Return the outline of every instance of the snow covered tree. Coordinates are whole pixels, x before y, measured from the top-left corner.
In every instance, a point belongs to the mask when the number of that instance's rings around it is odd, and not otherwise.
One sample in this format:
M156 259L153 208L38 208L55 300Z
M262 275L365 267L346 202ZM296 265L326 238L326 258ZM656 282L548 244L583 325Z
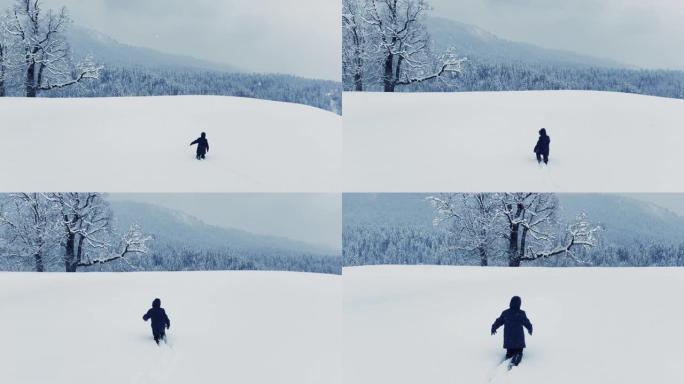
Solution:
M71 57L70 50L64 34L71 21L64 7L57 11L50 9L44 12L40 0L17 0L11 12L11 20L5 30L18 41L17 45L21 48L22 64L22 74L25 97L36 97L40 91L44 91L66 87L80 82L87 79L98 79L102 67L94 64L91 59L87 58L81 63L73 64Z
M465 59L459 58L451 51L438 56L432 54L430 48L431 40L422 19L430 8L426 0L367 0L366 11L368 16L364 19L371 27L371 35L372 43L377 54L382 57L381 64L383 91L392 93L398 85L409 85L435 79L449 74L460 73ZM353 43L345 39L344 44Z
M502 234L501 217L498 210L498 195L485 193L466 194L460 193L449 193L436 196L427 197L436 211L434 225L445 225L455 240L455 248L460 251L475 252L479 258L480 266L488 266L490 255L498 253L497 246Z
M147 253L147 243L151 238L143 234L138 226L133 226L124 234L119 237L113 231L113 217L108 204L100 193L51 193L46 195L48 200L55 204L61 218L64 253L63 260L66 272L76 272L79 268L108 263L117 260L123 260L127 255Z
M6 87L7 87L6 81L8 74L9 61L12 38L8 31L8 16L4 14L0 14L0 97L3 97L7 95Z
M60 228L53 205L40 194L36 193L17 193L8 195L3 199L0 208L0 227L4 228L8 246L7 255L13 258L17 258L22 261L29 260L33 263L35 272L44 272L46 263L45 258L49 253L52 247L59 243Z
M504 217L508 227L508 231L504 236L508 241L507 253L509 267L519 267L522 261L530 261L559 255L574 256L573 250L578 247L592 247L596 245L597 235L600 228L591 225L584 216L579 217L577 222L571 223L564 232L563 240L560 244L554 232L558 227L557 211L559 207L557 195L546 193L506 193L500 195L500 214Z
M342 50L343 75L349 78L348 82L352 82L354 91L363 91L363 85L364 69L370 59L367 45L368 25L364 20L366 16L366 8L365 4L366 0L343 0L342 5L342 37L343 41Z

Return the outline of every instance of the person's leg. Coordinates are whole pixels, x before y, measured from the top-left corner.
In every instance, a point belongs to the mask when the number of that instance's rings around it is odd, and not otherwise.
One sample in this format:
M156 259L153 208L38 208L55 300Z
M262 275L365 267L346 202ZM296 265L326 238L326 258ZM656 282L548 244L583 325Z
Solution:
M544 152L544 159L543 159L545 164L548 164L548 161L549 155L547 151L545 154Z
M541 154L537 152L536 154L536 158L538 163L541 163L542 159Z
M512 361L513 365L518 366L520 363L522 359L523 355L523 349L517 349L514 356L513 355Z
M154 341L157 343L155 344L159 344L161 338L159 333L155 331L153 331L153 333Z
M516 350L512 349L506 349L506 352L505 359L511 359L514 355L515 354L514 351Z

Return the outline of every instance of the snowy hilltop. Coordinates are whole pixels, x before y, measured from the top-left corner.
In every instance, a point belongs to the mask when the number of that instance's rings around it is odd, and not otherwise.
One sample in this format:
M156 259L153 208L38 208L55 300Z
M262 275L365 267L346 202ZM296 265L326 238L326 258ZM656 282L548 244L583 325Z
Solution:
M679 192L684 190L684 179L677 177L670 165L684 163L684 153L679 149L684 136L681 123L684 119L684 100L609 92L579 91L525 91L521 92L397 93L348 92L344 94L345 112L344 131L345 191L356 192L399 191L514 191L583 192L641 192L655 188L658 192ZM548 166L538 166L533 152L540 128L545 128L552 139Z
M247 98L208 96L180 96L176 97L47 99L43 98L0 98L1 135L15 143L0 154L1 191L74 191L91 190L111 192L259 192L296 192L300 191L335 192L340 191L342 122L340 115L308 106ZM195 151L187 145L202 132L206 132L212 144L210 153L201 163L195 160ZM70 178L69 173L82 175Z

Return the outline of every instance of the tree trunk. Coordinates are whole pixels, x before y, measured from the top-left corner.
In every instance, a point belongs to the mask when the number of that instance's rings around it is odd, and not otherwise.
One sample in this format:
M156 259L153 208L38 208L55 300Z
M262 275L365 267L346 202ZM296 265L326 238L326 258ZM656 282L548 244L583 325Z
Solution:
M355 91L363 91L362 77L361 73L358 72L354 74L354 77Z
M68 233L65 246L65 257L64 255L65 271L68 272L76 272L77 264L75 257L75 244L76 236L72 233Z
M521 237L520 246L518 254L519 254L519 259L524 259L526 250L526 240L528 229L527 227L524 227L522 231Z
M25 85L25 91L26 97L37 97L37 91L35 83L35 63L30 63L27 68L26 72Z
M6 72L4 47L0 45L0 97L6 97L5 82L5 76Z
M519 224L515 224L511 226L511 231L510 235L508 253L509 263L509 267L520 267L520 259L518 249L518 236Z
M488 259L487 255L486 250L483 246L479 246L481 247L478 247L478 250L480 258L480 266L487 266L488 264Z
M509 267L519 267L521 262L518 240L519 240L519 232L520 224L516 222L510 224L510 234L508 251L509 263ZM517 204L516 213L514 219L517 220L520 216L524 207L520 204Z
M44 264L42 256L43 255L39 252L37 252L34 256L35 264L35 268L36 272L44 272Z
M393 67L394 59L394 54L389 53L385 59L384 68L384 74L383 78L384 86L384 92L394 92L395 88L394 75Z

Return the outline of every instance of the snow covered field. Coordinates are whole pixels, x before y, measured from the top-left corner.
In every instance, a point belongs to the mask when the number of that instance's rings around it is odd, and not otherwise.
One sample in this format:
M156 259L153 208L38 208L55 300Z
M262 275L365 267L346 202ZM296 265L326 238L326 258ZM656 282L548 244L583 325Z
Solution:
M534 91L524 92L426 93L345 93L343 98L344 110L344 190L350 192L383 192L404 191L423 192L446 191L473 192L494 191L591 192L681 192L684 188L684 180L676 167L684 162L684 100L617 93L570 91ZM550 163L548 167L539 168L532 150L538 137L538 129L546 127L551 138Z
M347 267L344 271L344 380L353 384L378 383L410 384L421 383L526 383L684 383L681 352L684 335L682 324L684 288L684 269L599 269L483 268L420 266ZM526 335L527 347L521 365L508 372L505 365L498 365L506 351L502 347L502 329L494 336L490 336L490 325L508 305L512 295L522 296L522 305L534 327L534 335Z
M60 383L69 384L92 383L260 383L341 383L341 281L339 276L280 272L233 272L228 272L31 274L27 273L1 273L0 279L0 382L17 384L32 383ZM155 297L160 297L171 321L168 345L157 346L152 339L150 325L141 319Z
M0 98L0 136L4 145L0 153L0 191L79 191L89 190L115 192L339 192L341 181L342 121L339 115L308 106L245 98L204 96L176 96L172 97L65 99ZM203 131L207 132L210 150L205 161L195 161L195 148L188 145Z

